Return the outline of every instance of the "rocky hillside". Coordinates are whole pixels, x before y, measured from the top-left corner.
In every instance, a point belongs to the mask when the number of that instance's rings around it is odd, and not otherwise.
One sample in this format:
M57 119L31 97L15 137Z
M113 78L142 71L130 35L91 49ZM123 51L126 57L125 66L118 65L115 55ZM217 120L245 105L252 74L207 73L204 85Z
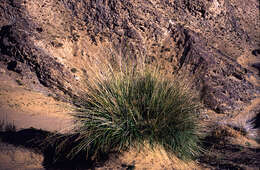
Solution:
M237 113L242 111L251 101L259 96L259 43L260 39L259 4L256 0L245 1L241 0L232 1L218 0L205 1L201 0L165 0L161 1L157 0L124 1L106 0L102 1L86 0L73 1L61 0L45 0L41 1L31 0L3 0L0 4L0 45L1 64L3 68L16 72L27 85L34 88L47 87L58 96L63 99L67 95L71 97L79 95L82 88L82 82L85 78L88 71L87 61L91 58L98 58L98 56L109 57L116 55L126 58L141 59L147 64L156 64L169 73L176 74L187 74L193 77L194 86L200 93L201 99L206 107L218 113Z
M260 106L260 35L259 4L258 0L130 0L0 0L0 79L1 83L0 92L5 91L5 97L0 93L1 105L11 105L3 102L10 98L6 89L11 89L13 100L26 99L26 92L20 94L19 88L6 88L10 78L17 84L32 90L32 96L43 96L45 105L40 111L45 112L49 105L48 100L57 105L55 99L65 102L73 103L84 93L85 81L91 74L91 65L102 63L104 59L114 62L118 58L148 65L156 66L169 75L185 75L194 88L199 94L200 99L206 109L202 116L218 123L226 123L231 120L235 122L247 122L256 117L256 127L259 127ZM215 155L203 158L215 160ZM257 167L260 163L256 161L252 165ZM249 159L253 157L250 150ZM231 156L233 151L231 146L230 152ZM43 104L39 101L37 106ZM238 154L236 159L241 159ZM29 102L35 102L32 98ZM223 152L224 157L227 152Z

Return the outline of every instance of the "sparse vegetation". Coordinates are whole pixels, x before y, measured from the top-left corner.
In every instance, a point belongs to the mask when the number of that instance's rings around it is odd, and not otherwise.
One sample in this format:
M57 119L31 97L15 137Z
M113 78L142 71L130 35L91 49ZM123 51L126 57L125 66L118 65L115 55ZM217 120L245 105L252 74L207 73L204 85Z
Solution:
M6 122L5 120L0 120L0 132L15 132L16 130L16 128L13 121L13 123Z
M69 157L73 158L79 153L83 151L97 158L100 153L108 153L111 151L119 151L127 149L132 146L141 146L146 140L152 146L159 144L170 153L174 153L179 157L183 159L191 159L195 156L197 156L200 151L199 123L197 117L199 110L199 106L192 94L179 79L169 80L160 75L154 71L145 70L147 71L125 71L117 72L111 71L109 75L104 80L96 79L95 82L88 82L88 90L84 97L84 102L82 102L74 115L79 122L76 131L78 135L76 139L79 143L69 152Z
M16 128L13 122L12 124L8 123L7 125L6 123L5 130L7 132L15 132L16 130Z

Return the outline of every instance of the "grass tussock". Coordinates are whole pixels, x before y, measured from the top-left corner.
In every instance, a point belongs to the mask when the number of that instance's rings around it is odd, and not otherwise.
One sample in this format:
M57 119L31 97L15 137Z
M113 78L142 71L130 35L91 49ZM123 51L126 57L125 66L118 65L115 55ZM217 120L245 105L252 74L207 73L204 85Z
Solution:
M114 70L110 67L106 68L107 72L101 71L93 71L94 74L87 81L87 90L74 115L78 122L76 130L77 137L75 140L77 144L72 148L68 156L72 158L83 151L93 158L97 158L100 154L112 152L118 152L128 149L132 146L142 147L146 140L152 148L157 145L161 146L169 153L173 153L182 159L188 160L197 156L201 150L199 144L200 142L198 114L200 107L193 94L180 79L169 79L159 74L158 70L154 71L150 69L140 69L136 67L131 66Z

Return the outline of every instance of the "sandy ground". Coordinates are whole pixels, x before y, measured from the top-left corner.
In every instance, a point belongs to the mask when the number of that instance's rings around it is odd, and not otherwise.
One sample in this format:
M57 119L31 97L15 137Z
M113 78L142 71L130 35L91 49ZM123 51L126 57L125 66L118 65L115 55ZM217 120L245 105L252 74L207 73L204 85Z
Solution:
M0 74L0 120L8 123L14 124L17 129L21 129L33 127L39 129L51 131L58 131L63 130L71 126L73 122L72 118L69 114L71 111L71 107L68 103L59 102L55 100L51 97L35 91L26 88L10 78L7 74Z
M157 146L152 149L150 148L148 144L144 144L143 148L141 149L135 148L131 148L126 152L124 152L118 155L118 154L111 155L109 160L105 163L105 165L99 168L95 168L98 170L109 169L121 169L125 167L125 169L131 169L132 166L136 170L200 170L201 168L198 164L197 162L193 161L186 162L179 159L176 156L167 154L167 153L162 147L158 146Z
M55 100L51 97L47 95L41 93L27 88L11 78L8 73L2 70L0 73L0 120L1 124L13 124L17 130L29 128L31 127L44 130L55 132L56 131L65 132L71 128L73 124L73 119L69 114L71 111L71 107L69 104L61 102ZM44 169L42 165L43 156L27 149L21 147L17 147L12 145L3 143L0 140L0 170L11 170Z
M12 145L7 144L3 143L0 142L0 169L3 170L42 170L44 169L42 165L41 164L43 160L43 156L39 154L33 152L27 149L26 149L19 147L15 147Z

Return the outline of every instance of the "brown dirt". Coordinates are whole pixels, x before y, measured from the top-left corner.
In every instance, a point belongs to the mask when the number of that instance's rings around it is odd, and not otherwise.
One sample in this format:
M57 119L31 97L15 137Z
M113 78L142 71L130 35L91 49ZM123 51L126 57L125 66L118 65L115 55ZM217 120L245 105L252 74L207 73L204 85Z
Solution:
M43 160L43 156L39 154L33 152L27 149L26 149L19 147L15 147L15 146L0 142L0 169L5 170L30 170L34 169L35 170L44 170L43 166L41 164Z
M0 82L1 80L0 89L0 120L9 123L14 124L17 129L21 129L33 127L36 128L51 131L58 131L63 130L66 128L71 127L72 123L72 118L69 114L72 108L69 104L57 101L51 97L24 87L25 86L20 85L15 81L11 79L8 75L4 73L0 74Z
M179 159L176 156L167 154L167 152L161 147L156 147L152 149L147 145L145 145L142 149L132 148L128 151L122 153L118 155L111 155L109 160L107 161L103 167L96 169L100 170L104 168L110 169L114 169L116 166L119 169L125 166L130 168L131 166L135 168L137 170L149 170L147 169L156 170L162 169L183 170L197 170L201 169L197 162L193 161L186 162Z
M5 125L12 124L15 126L16 130L19 130L33 127L34 128L41 129L53 132L57 131L62 132L66 132L73 125L72 118L69 114L73 108L69 104L57 101L50 96L48 96L38 91L39 92L26 88L25 86L21 85L22 81L16 81L8 75L8 72L1 69L0 78L0 123ZM0 142L0 169L11 170L39 169L44 169L42 165L43 155L34 152L25 148L12 145Z

